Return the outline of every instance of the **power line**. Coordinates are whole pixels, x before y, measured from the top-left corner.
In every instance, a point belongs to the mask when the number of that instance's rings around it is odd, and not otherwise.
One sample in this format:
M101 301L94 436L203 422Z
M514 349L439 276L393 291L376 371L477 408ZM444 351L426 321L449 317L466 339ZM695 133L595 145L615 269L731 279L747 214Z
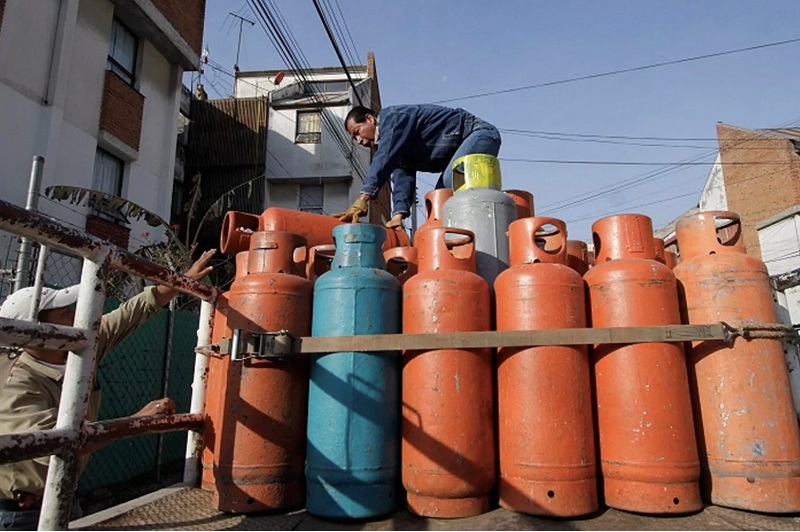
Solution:
M358 101L359 105L364 106L359 93L356 88L352 78L348 70L338 44L332 32L326 16L324 14L318 0L312 0L320 19L342 67Z
M591 134L582 133L541 131L522 129L507 129L499 128L500 131L528 134L570 137L588 138L609 139L636 140L684 141L711 141L716 142L720 138L704 137L674 137L652 136L635 136L613 135ZM771 137L760 136L751 138L737 139L738 140L767 141L773 141L777 138ZM776 128L767 128L770 129L784 129L780 126ZM797 121L794 120L789 123Z
M731 50L656 63L629 68L570 78L513 88L487 92L440 100L432 103L444 103L465 100L534 89L605 77L667 66L729 55L800 42L800 38L791 39Z
M507 158L501 157L499 160L509 162L518 162L536 164L566 164L608 166L606 165L618 166L706 166L710 163L704 162L647 162L625 161L604 161L582 160L533 159L517 158ZM750 162L721 162L722 166L743 165L786 165L787 161L754 161Z

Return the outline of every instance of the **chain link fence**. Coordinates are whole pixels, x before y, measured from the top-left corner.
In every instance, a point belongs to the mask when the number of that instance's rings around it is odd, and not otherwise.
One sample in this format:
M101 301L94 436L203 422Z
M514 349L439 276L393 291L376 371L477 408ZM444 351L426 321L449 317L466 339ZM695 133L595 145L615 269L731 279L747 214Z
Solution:
M165 309L137 329L99 363L94 385L103 390L99 420L126 417L136 412L149 402L167 396L175 401L178 412L188 412L190 406L199 305L193 297L179 296ZM187 436L186 432L122 439L94 453L80 480L78 492L85 510L93 511L134 498L180 480ZM44 279L45 287L60 288L80 283L82 260L51 250L47 257ZM109 312L144 289L144 281L118 278L117 284L109 283L104 311ZM7 249L0 248L0 256L4 261L0 274L0 301L13 290L18 245L18 239L8 239ZM34 243L27 286L33 285L40 248Z

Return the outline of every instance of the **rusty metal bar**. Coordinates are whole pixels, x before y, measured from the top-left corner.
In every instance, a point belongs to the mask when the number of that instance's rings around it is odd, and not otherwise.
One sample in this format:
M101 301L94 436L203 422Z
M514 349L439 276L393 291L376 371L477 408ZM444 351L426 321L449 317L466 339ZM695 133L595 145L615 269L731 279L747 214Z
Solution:
M72 228L44 215L28 211L11 203L0 200L0 229L25 237L37 240L43 244L63 250L70 254L94 260L110 256L112 267L157 283L166 285L209 302L216 294L212 287L193 280L115 246L105 241Z
M44 272L46 267L47 259L49 255L49 247L45 245L40 245L34 284L34 294L29 316L28 319L32 321L38 321L41 300L42 290L44 283Z
M202 451L202 440L200 430L193 430L188 433L184 471L184 483L191 486L198 485L200 477L200 458ZM208 369L208 358L198 353L195 357L195 363L192 387L192 396L190 408L190 413L203 415L206 395L206 385ZM214 312L214 303L204 301L201 305L200 319L197 334L197 347L210 344Z
M87 331L87 346L78 353L71 351L68 356L64 377L59 409L55 429L79 432L88 410L88 404L93 381L97 352L97 336L102 316L109 260L107 255L104 257L84 260L74 325ZM61 449L60 454L51 456L42 504L41 514L38 528L42 530L68 530L69 518L79 473L80 441L75 441Z
M0 345L12 347L24 347L40 349L67 350L76 350L83 349L87 344L87 338L86 331L78 328L44 323L38 323L22 320L16 320L4 318L0 318Z
M773 276L772 280L774 288L778 291L784 291L789 288L800 285L800 267L791 271L781 274Z
M96 444L109 442L134 436L192 430L198 430L202 427L203 419L203 414L187 414L163 415L121 418L97 422L93 422L85 424L85 444Z
M79 433L64 429L54 429L50 430L34 431L16 434L6 434L0 435L0 464L32 459L53 454L65 446L74 446L79 439Z

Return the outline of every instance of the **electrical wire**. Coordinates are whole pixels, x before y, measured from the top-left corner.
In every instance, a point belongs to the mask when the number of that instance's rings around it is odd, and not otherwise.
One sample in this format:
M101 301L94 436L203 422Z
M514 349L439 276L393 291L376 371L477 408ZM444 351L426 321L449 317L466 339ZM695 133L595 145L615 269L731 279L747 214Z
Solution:
M667 66L719 57L800 42L800 38L796 38L736 49L662 62L582 76L518 87L487 92L440 100L431 103L438 104L479 98L528 90L600 78Z

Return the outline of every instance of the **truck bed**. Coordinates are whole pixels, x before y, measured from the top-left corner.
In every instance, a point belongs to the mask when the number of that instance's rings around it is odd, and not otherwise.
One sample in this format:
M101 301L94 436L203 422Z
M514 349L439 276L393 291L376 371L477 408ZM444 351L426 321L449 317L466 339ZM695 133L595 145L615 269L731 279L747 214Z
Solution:
M311 516L302 510L286 513L238 515L228 514L214 510L211 504L211 494L199 489L176 485L113 508L96 513L71 523L70 530L347 530L800 530L800 515L778 516L753 513L712 506L690 515L660 517L636 514L610 509L603 509L593 516L579 519L563 519L535 517L499 509L474 517L458 519L432 519L415 516L403 509L386 518L361 521L330 521Z

